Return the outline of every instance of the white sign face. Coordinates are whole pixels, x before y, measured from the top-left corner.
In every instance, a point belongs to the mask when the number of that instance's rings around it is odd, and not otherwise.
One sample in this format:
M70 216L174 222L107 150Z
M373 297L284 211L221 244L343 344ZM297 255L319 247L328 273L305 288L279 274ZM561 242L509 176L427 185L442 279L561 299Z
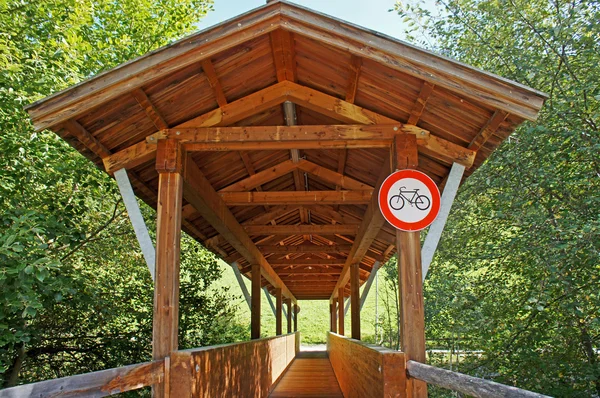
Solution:
M419 231L430 225L438 215L440 207L440 198L439 189L432 179L422 172L415 170L406 169L392 173L382 184L379 193L379 206L383 216L391 225L400 230L407 231Z
M421 221L428 216L432 208L431 204L432 200L432 195L428 187L422 182L413 178L404 178L394 183L389 190L387 197L390 210L395 217L408 223L416 223Z

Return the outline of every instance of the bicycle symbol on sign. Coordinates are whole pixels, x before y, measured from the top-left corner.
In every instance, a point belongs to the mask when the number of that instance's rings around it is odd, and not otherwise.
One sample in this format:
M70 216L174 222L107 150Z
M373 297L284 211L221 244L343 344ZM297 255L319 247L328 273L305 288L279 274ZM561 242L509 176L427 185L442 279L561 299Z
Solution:
M406 190L406 186L402 186L399 190L399 195L394 195L390 198L389 203L390 207L395 210L401 210L405 205L406 200L412 207L414 205L418 210L425 211L430 207L431 203L430 199L427 196L418 194L419 189L410 190ZM405 196L405 194L412 194L412 197Z

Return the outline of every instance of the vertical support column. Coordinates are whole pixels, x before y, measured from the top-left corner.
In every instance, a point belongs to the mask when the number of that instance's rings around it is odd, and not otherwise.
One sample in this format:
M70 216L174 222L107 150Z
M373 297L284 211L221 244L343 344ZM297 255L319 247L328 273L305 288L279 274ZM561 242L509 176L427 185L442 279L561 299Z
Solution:
M286 300L287 312L287 332L288 334L292 332L292 311L293 311L291 299L287 298Z
M275 290L276 302L276 335L282 335L282 303L283 305L282 299L282 295L281 288L276 288Z
M330 304L331 312L331 330L333 333L337 333L337 310L336 301L331 300Z
M294 304L293 306L294 312L293 331L296 332L298 331L298 318L299 308L297 304Z
M397 231L396 233L396 245L398 253L398 267L401 341L401 349L406 355L408 359L426 363L424 316L424 303L423 298L420 232ZM418 164L418 157L416 139L415 135L399 135L395 138L394 151L395 169L416 168ZM407 396L420 398L427 397L427 386L425 382L410 378L407 383Z
M178 142L174 140L160 140L157 145L156 168L159 174L159 185L157 209L157 224L155 278L153 324L153 359L157 360L167 357L178 348L179 285L180 246L183 181L182 172L182 156ZM153 392L155 397L167 397L165 383L155 385Z
M352 264L350 268L351 276L350 274L351 294L350 300L351 302L351 336L353 339L360 340L361 338L360 311L360 295L359 262Z
M339 288L338 295L338 332L341 335L345 335L344 324L344 288L342 287L343 288Z
M252 277L251 285L252 297L251 320L251 339L259 339L261 331L261 285L261 268L259 264L252 264L251 269L251 279Z

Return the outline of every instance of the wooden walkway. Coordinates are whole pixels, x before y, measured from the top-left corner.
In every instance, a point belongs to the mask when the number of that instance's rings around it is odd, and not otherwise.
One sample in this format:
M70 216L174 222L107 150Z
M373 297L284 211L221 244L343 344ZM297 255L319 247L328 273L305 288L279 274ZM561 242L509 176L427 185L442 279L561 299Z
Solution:
M305 352L300 352L269 397L281 398L302 397L343 398L343 396L326 352L320 351L307 351Z

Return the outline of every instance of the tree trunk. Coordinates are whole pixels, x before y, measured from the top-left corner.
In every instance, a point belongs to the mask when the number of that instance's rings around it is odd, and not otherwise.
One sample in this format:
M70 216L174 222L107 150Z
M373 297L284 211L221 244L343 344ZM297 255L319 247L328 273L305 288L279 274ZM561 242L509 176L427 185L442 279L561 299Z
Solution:
M13 361L12 365L7 371L7 376L5 380L5 388L16 386L18 383L20 370L21 370L26 354L25 350L24 343L20 343L17 347L17 355Z

